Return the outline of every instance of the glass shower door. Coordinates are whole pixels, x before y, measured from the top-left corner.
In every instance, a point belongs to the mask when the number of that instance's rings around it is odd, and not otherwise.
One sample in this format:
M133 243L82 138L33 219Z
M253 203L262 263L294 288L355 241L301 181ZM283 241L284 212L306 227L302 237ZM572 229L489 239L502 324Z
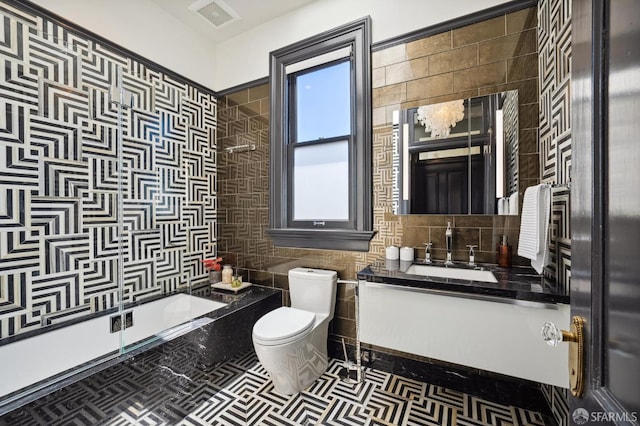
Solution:
M106 56L89 48L88 44L70 42L59 34L41 33L2 9L0 14L11 36L0 49L0 153L0 375L0 413L12 403L54 383L87 370L96 363L120 355L120 331L111 332L112 317L118 313L121 298L118 283L121 243L118 231L119 175L117 137L119 124L117 110L110 105L109 89L113 82Z
M117 110L119 124L117 143L118 147L119 193L117 234L120 235L118 259L121 266L118 270L118 288L120 324L121 329L120 354L130 351L154 340L166 329L163 299L173 289L163 281L158 282L158 276L164 272L161 232L156 214L161 200L160 175L156 160L158 142L161 138L160 117L155 107L155 84L128 68L116 66L116 83L111 88L112 103ZM175 276L173 282L176 286L182 283L179 265L171 265ZM179 211L181 200L177 197L169 210ZM179 169L174 172L175 182L180 182Z
M175 326L189 327L189 322L193 317L191 291L194 282L200 282L207 277L201 261L213 247L210 243L210 225L205 223L206 200L211 183L204 175L207 164L204 157L214 155L209 148L213 135L198 126L202 113L192 105L192 91L157 73L144 72L144 68L117 68L118 83L115 90L122 100L119 104L122 123L119 134L119 160L121 164L121 255L120 285L122 321L124 326L121 349L125 353L176 332Z

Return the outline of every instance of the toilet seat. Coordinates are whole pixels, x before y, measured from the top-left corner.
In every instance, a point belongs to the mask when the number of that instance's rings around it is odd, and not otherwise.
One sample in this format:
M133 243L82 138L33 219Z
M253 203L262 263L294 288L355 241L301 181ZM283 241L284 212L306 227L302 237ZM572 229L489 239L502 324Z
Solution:
M315 313L288 307L281 307L266 314L255 323L253 330L253 338L256 343L267 346L281 345L301 338L307 335L313 327L315 320Z

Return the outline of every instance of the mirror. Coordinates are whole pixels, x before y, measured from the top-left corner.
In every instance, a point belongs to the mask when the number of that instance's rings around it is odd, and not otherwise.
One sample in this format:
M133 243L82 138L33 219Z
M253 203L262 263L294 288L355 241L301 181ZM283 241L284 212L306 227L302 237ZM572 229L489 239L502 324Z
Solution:
M421 106L393 112L393 169L394 173L393 206L394 214L518 214L518 90L513 90L483 96Z

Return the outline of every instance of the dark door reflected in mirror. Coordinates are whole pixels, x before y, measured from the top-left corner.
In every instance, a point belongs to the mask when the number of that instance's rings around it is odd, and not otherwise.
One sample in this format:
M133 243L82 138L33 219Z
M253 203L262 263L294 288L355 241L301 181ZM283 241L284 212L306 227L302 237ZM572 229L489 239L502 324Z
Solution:
M394 114L394 214L518 214L518 98L517 89L485 96L421 106L400 111Z

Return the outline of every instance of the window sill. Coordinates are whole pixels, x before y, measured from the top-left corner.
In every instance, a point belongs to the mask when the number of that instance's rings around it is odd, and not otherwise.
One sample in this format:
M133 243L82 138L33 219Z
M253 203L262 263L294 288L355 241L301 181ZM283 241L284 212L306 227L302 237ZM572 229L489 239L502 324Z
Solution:
M301 229L289 228L287 229L268 229L267 231L274 243L275 247L285 247L338 250L356 251L360 251L364 252L369 251L369 243L375 234L375 231L366 231L313 229Z

